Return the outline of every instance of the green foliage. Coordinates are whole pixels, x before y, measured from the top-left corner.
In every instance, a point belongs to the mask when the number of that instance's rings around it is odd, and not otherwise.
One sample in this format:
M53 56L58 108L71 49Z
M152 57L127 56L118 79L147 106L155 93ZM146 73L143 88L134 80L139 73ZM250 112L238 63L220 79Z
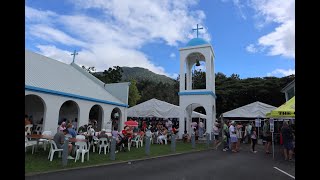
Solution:
M229 77L224 76L220 73L219 76L216 76L216 93L217 97L216 102L217 118L222 113L245 105L253 102L258 101L278 107L285 102L285 97L281 90L283 88L290 82L294 79L294 75L289 76L280 78L274 77L254 78L240 79L238 75L232 75Z
M137 101L139 101L141 97L141 94L140 96L139 91L136 85L136 80L131 80L131 83L129 89L129 97L128 101L129 107L131 107L137 104Z
M137 86L139 90L141 93L141 98L138 103L138 104L144 102L153 98L155 98L159 100L165 101L172 104L179 105L179 99L178 95L179 87L179 82L175 80L173 80L174 83L172 84L160 82L157 83L153 81L147 80L143 80L139 82L137 82Z
M206 87L206 73L201 71L201 68L199 71L197 70L194 71L193 78L193 89L205 89Z
M108 70L104 70L103 72L97 72L93 74L97 78L105 83L117 83L121 81L123 71L121 67L117 66L113 66L113 68L109 67Z
M174 84L174 80L166 76L162 75L156 74L152 72L147 69L142 68L138 67L131 67L133 68L127 67L122 67L123 71L121 82L127 82L131 80L131 79L135 79L137 82L144 81L152 81L157 83L161 82L163 83Z
M86 68L85 66L82 66L82 68L91 74L93 74L95 70L95 67L90 67Z

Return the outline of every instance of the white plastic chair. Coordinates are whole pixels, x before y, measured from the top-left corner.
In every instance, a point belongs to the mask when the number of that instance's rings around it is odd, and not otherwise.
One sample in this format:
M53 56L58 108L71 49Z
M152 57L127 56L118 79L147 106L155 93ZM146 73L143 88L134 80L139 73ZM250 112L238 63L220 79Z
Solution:
M48 157L49 160L49 157L51 162L53 158L55 152L59 152L59 156L57 157L61 157L61 151L62 153L63 149L58 149L56 143L52 140L50 140L51 149L50 150Z
M104 154L106 154L106 149L108 149L108 154L109 152L109 147L110 149L109 145L108 138L100 138L98 142L99 146L99 155L101 152L102 147L104 150Z
M99 147L98 146L99 138L98 138L95 136L93 136L93 140L90 142L89 147L89 151L92 145L93 152L95 152L95 149Z
M85 136L83 135L78 135L77 134L76 139L85 139Z
M25 137L25 153L27 149L27 147L33 146L32 147L32 155L34 152L34 148L37 143L36 141L29 141L27 137Z
M86 142L76 142L75 145L77 146L76 155L75 161L76 163L77 159L79 159L80 152L82 155L82 164L84 161L84 156L87 152L87 161L89 161L89 151L88 146Z
M142 148L143 146L143 137L141 137L139 138L139 142L141 146Z
M49 140L47 139L39 139L39 142L42 142L43 144L44 151L46 151L46 148L49 143ZM43 130L42 135L51 136L52 136L52 132L50 131L44 131Z
M25 135L31 135L32 133L32 129L33 125L31 124L29 124L25 126L25 133L26 131Z
M72 138L72 135L70 134L66 134L65 137L68 138Z
M42 130L42 126L43 125L39 124L35 127L37 128L33 131L37 133L35 134L41 134Z
M132 139L131 140L132 145L134 143L137 149L139 146L140 135L137 135L137 136Z
M167 144L167 136L166 134L163 140L165 141L165 144Z

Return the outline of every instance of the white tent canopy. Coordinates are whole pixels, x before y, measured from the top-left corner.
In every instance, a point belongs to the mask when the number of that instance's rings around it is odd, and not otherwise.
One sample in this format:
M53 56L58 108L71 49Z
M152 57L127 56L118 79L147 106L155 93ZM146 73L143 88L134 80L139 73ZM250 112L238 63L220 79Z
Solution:
M168 118L178 118L180 117L180 113L183 113L187 112L183 110L178 106L162 101L161 101L154 98L139 104L130 108L128 108L127 113L127 117L149 117ZM206 118L206 115L193 111L192 116L192 117L205 118Z
M266 118L266 114L275 109L276 109L276 107L257 101L255 102L241 107L240 107L224 113L221 115L225 118Z

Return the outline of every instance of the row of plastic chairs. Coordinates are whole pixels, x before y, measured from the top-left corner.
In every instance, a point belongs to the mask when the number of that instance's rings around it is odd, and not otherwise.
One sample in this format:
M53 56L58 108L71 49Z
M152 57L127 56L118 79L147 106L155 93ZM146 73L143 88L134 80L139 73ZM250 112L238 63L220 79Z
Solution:
M42 130L42 125L40 124L36 125L36 129L32 131L33 125L34 124L29 124L25 126L25 135L31 135L32 133L41 134Z

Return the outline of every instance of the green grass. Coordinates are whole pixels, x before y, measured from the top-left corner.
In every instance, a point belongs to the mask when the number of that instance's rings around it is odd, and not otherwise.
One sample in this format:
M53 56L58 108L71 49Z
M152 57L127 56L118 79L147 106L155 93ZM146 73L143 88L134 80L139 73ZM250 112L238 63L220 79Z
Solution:
M50 162L47 158L49 153L48 147L46 152L40 145L38 151L31 155L31 149L28 149L25 155L25 172L26 174L30 173L50 171L61 169L65 169L85 166L89 166L103 164L126 161L130 160L146 158L151 157L171 154L187 152L203 150L207 149L206 145L205 143L197 144L195 149L192 149L191 143L187 143L177 142L176 147L176 152L174 153L171 150L171 144L165 145L151 144L150 149L150 154L148 157L145 153L145 146L137 148L135 147L131 147L131 151L124 152L120 152L116 154L116 160L113 161L109 159L109 154L104 155L103 153L99 154L97 150L94 154L91 150L89 156L89 161L86 160L86 155L84 162L81 162L81 158L75 162L72 160L68 160L68 163L66 167L62 167L62 159L58 157L58 153L56 152L53 159L54 160Z

